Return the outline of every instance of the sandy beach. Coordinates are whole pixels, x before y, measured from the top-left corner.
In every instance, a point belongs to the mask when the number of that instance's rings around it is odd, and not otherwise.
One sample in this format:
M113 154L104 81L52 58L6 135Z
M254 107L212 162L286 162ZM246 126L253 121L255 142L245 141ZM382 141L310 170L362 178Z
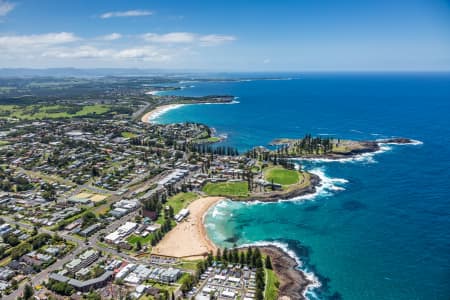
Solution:
M152 249L152 254L188 259L196 259L204 257L207 253L211 251L215 253L217 248L209 239L207 236L206 230L203 224L203 218L208 209L220 201L226 199L222 197L204 197L195 201L188 206L190 212L189 216L168 233L157 246Z
M156 108L148 112L142 116L141 121L145 123L150 123L155 119L161 115L169 111L180 107L184 105L182 104L167 104L169 105L165 105L159 106Z

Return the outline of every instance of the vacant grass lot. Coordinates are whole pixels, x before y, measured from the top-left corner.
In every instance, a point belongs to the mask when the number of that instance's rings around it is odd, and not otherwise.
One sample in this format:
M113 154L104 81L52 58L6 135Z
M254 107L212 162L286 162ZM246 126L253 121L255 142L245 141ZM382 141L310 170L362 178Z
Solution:
M134 246L136 246L137 242L140 241L141 243L141 245L145 245L151 242L153 235L154 234L149 234L145 237L140 236L133 234L127 238L127 241Z
M25 106L17 105L0 105L0 118L15 118L25 120L50 119L55 118L67 118L87 116L93 114L100 115L109 111L110 107L106 105L94 104L96 105L88 105L80 107L73 106L51 105L29 105Z
M208 183L204 186L203 191L207 194L211 196L237 197L247 197L249 193L248 190L248 182L221 182L219 183Z
M300 179L301 173L295 170L291 170L285 169L281 167L270 167L272 168L267 168L264 172L264 176L266 180L270 182L273 180L274 183L277 183L283 185L290 185L298 183Z

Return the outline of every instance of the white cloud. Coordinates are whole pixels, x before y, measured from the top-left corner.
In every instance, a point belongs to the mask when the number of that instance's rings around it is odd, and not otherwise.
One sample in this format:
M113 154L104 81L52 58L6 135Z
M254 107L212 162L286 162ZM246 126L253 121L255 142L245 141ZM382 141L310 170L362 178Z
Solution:
M199 35L194 33L184 32L173 32L171 33L163 34L149 33L142 35L143 39L148 42L157 43L175 44L182 43L186 44L189 43L196 43L202 46L212 46L236 40L235 36L227 35L220 35L216 34L204 35Z
M99 59L111 61L124 61L128 60L147 61L169 61L173 56L166 50L148 46L140 47L136 47L121 49L105 48L103 49L88 45L83 45L78 47L72 48L67 47L53 48L47 50L39 56L48 58L67 59Z
M67 43L76 41L81 39L72 33L64 32L58 33L53 33L30 35L12 35L0 36L0 48L6 48L29 47L42 47L47 46Z
M196 37L196 35L191 33L185 32L171 32L173 33L162 34L148 33L143 35L144 40L149 41L147 42L162 43L191 43L195 41Z
M0 1L0 17L4 17L5 16L14 9L16 4L14 3L9 2L1 0Z
M118 59L134 59L146 61L166 61L170 60L172 56L167 53L163 53L161 50L151 47L137 47L135 48L131 48L122 50L117 53L113 56Z
M130 10L126 11L121 11L107 12L100 15L100 18L105 19L117 17L132 17L149 16L153 14L153 12L148 10Z
M122 36L122 35L118 33L113 33L106 35L102 36L101 35L98 39L106 41L112 41L117 40L123 37Z
M41 54L44 57L50 57L63 59L74 58L88 59L97 58L104 58L112 56L114 53L114 51L110 49L99 49L95 47L87 45L83 45L75 48L68 48L50 49Z
M227 42L235 41L237 39L233 36L227 35L222 35L212 34L210 35L206 35L199 37L199 42L200 40L201 45L208 46L212 46L221 44Z
M218 34L204 35L187 32L175 32L164 34L149 33L144 35L129 35L123 36L117 32L91 38L81 38L70 32L57 32L53 33L26 35L0 35L0 66L20 66L53 65L71 65L75 66L88 65L138 65L143 62L153 65L178 65L191 58L200 55L202 46L216 45L235 40L234 36L216 35Z

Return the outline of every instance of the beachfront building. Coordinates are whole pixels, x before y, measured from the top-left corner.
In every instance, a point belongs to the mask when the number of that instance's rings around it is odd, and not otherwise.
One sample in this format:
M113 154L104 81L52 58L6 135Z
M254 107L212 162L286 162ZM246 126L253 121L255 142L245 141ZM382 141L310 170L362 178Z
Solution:
M107 243L114 244L119 244L123 239L134 231L138 226L138 224L133 222L126 222L125 224L121 226L115 231L105 236L105 240Z
M175 221L179 222L183 220L183 219L189 215L189 210L187 208L183 208L185 209L182 209L179 213L174 216Z

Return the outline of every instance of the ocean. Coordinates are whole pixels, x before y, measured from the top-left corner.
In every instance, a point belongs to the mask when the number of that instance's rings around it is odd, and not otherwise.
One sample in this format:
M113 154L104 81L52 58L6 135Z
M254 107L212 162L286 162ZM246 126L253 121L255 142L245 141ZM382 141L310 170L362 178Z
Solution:
M413 145L384 145L379 153L341 162L319 161L298 161L304 168L319 175L324 183L316 194L298 199L269 204L255 203L222 202L208 212L205 220L209 237L218 245L227 246L261 243L272 243L282 246L302 262L301 268L320 282L320 287L309 290L307 296L311 299L409 299L450 299L450 74L334 74L278 74L279 80L255 80L228 82L184 82L182 90L173 91L168 94L196 96L212 94L228 94L236 96L237 103L222 105L187 105L159 116L155 121L163 123L191 121L205 123L228 137L223 143L237 147L242 151L258 145L267 146L272 139L283 137L299 138L308 133L345 139L369 140L392 137L405 137L420 141Z

